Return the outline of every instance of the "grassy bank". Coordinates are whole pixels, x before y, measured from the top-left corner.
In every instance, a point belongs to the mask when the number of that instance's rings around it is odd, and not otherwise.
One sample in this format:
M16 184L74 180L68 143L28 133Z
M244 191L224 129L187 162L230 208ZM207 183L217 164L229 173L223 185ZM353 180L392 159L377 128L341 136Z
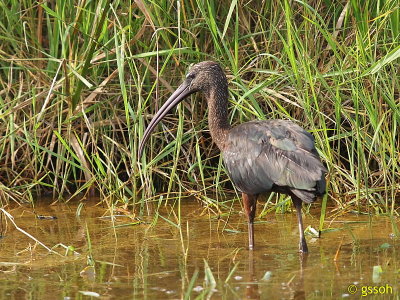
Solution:
M329 195L339 208L350 207L375 213L394 212L400 181L399 148L400 102L399 98L400 16L399 4L397 0L377 1L215 1L210 0L166 1L31 1L4 0L0 4L0 164L0 196L3 201L29 201L37 194L52 193L58 197L68 194L98 192L109 203L143 205L143 200L193 195L204 201L213 201L232 189L215 146L211 142L205 115L208 106L197 96L178 107L175 114L168 117L147 146L144 157L137 162L137 146L145 127L155 112L179 83L190 64L203 60L219 61L228 74L231 105L231 120L233 124L255 119L281 118L294 120L314 134L318 150L329 170Z

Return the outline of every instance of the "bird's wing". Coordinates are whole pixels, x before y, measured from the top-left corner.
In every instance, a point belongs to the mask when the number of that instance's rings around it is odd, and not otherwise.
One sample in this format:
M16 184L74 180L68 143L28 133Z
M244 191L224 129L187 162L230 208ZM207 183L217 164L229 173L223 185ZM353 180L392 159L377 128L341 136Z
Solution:
M267 192L275 186L289 189L295 189L314 192L318 194L323 187L318 187L318 182L323 183L326 170L322 164L315 148L313 136L302 128L292 122L283 120L272 120L268 121L256 121L244 123L231 129L226 147L223 152L225 165L232 180L239 190L246 193L253 194Z

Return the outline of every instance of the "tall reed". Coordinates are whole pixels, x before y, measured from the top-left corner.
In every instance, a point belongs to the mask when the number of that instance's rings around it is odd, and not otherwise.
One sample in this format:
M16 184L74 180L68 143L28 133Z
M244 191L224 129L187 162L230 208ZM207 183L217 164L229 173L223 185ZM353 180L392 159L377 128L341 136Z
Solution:
M59 197L76 193L98 192L104 200L114 204L143 206L145 200L166 192L169 198L193 195L211 204L232 189L215 146L211 142L205 116L208 106L197 96L179 106L174 114L167 117L149 143L142 159L136 156L138 143L149 120L179 82L190 64L203 60L217 60L225 69L229 78L232 123L236 124L253 119L281 118L294 120L314 134L320 154L329 170L329 197L341 208L353 207L359 210L377 213L394 213L399 187L399 126L400 106L399 97L400 17L398 1L239 1L192 0L188 1L87 1L83 0L27 1L4 0L0 4L0 194L2 201L29 201L36 195L50 192Z

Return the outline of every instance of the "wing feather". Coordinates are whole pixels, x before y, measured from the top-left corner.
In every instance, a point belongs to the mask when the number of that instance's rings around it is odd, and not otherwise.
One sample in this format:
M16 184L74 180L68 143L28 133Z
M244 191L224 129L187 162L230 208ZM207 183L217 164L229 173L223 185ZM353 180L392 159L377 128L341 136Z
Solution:
M276 189L281 191L286 189L307 199L310 195L322 194L325 189L325 182L324 175L327 171L320 160L314 145L314 139L312 135L299 126L290 121L280 120L272 120L268 121L253 121L236 126L230 131L227 145L223 152L225 165L232 180L240 191L250 194L258 194ZM309 192L303 195L301 191ZM293 190L300 190L297 194Z

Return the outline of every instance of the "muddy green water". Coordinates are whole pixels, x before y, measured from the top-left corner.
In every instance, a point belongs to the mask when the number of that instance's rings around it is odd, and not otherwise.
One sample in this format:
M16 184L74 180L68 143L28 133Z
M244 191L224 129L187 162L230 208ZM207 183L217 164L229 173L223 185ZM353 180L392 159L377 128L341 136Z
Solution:
M194 201L186 201L181 203L182 227L176 226L177 220L173 213L178 211L176 207L162 206L155 226L151 226L154 216L144 217L142 224L128 225L136 221L126 216L118 216L112 221L106 208L87 203L82 208L80 216L76 216L77 204L40 205L36 207L37 214L56 216L54 220L40 220L34 217L31 207L6 208L7 212L13 215L15 224L50 248L60 244L75 247L76 254L65 255L65 249L60 246L54 248L61 256L49 253L46 249L18 230L6 216L2 215L2 237L0 241L0 299L186 299L274 299L325 299L362 298L365 294L370 299L399 299L400 258L398 241L394 236L398 220L385 217L376 217L349 215L327 219L324 227L336 230L325 231L320 239L307 235L310 253L307 257L298 254L298 233L295 213L271 214L260 219L255 226L256 249L252 252L247 251L247 225L242 214L232 213L226 226L227 217L217 218ZM318 229L319 211L315 210L305 216L304 223ZM95 262L93 269L87 267L90 255ZM340 250L336 262L334 259L340 245Z

